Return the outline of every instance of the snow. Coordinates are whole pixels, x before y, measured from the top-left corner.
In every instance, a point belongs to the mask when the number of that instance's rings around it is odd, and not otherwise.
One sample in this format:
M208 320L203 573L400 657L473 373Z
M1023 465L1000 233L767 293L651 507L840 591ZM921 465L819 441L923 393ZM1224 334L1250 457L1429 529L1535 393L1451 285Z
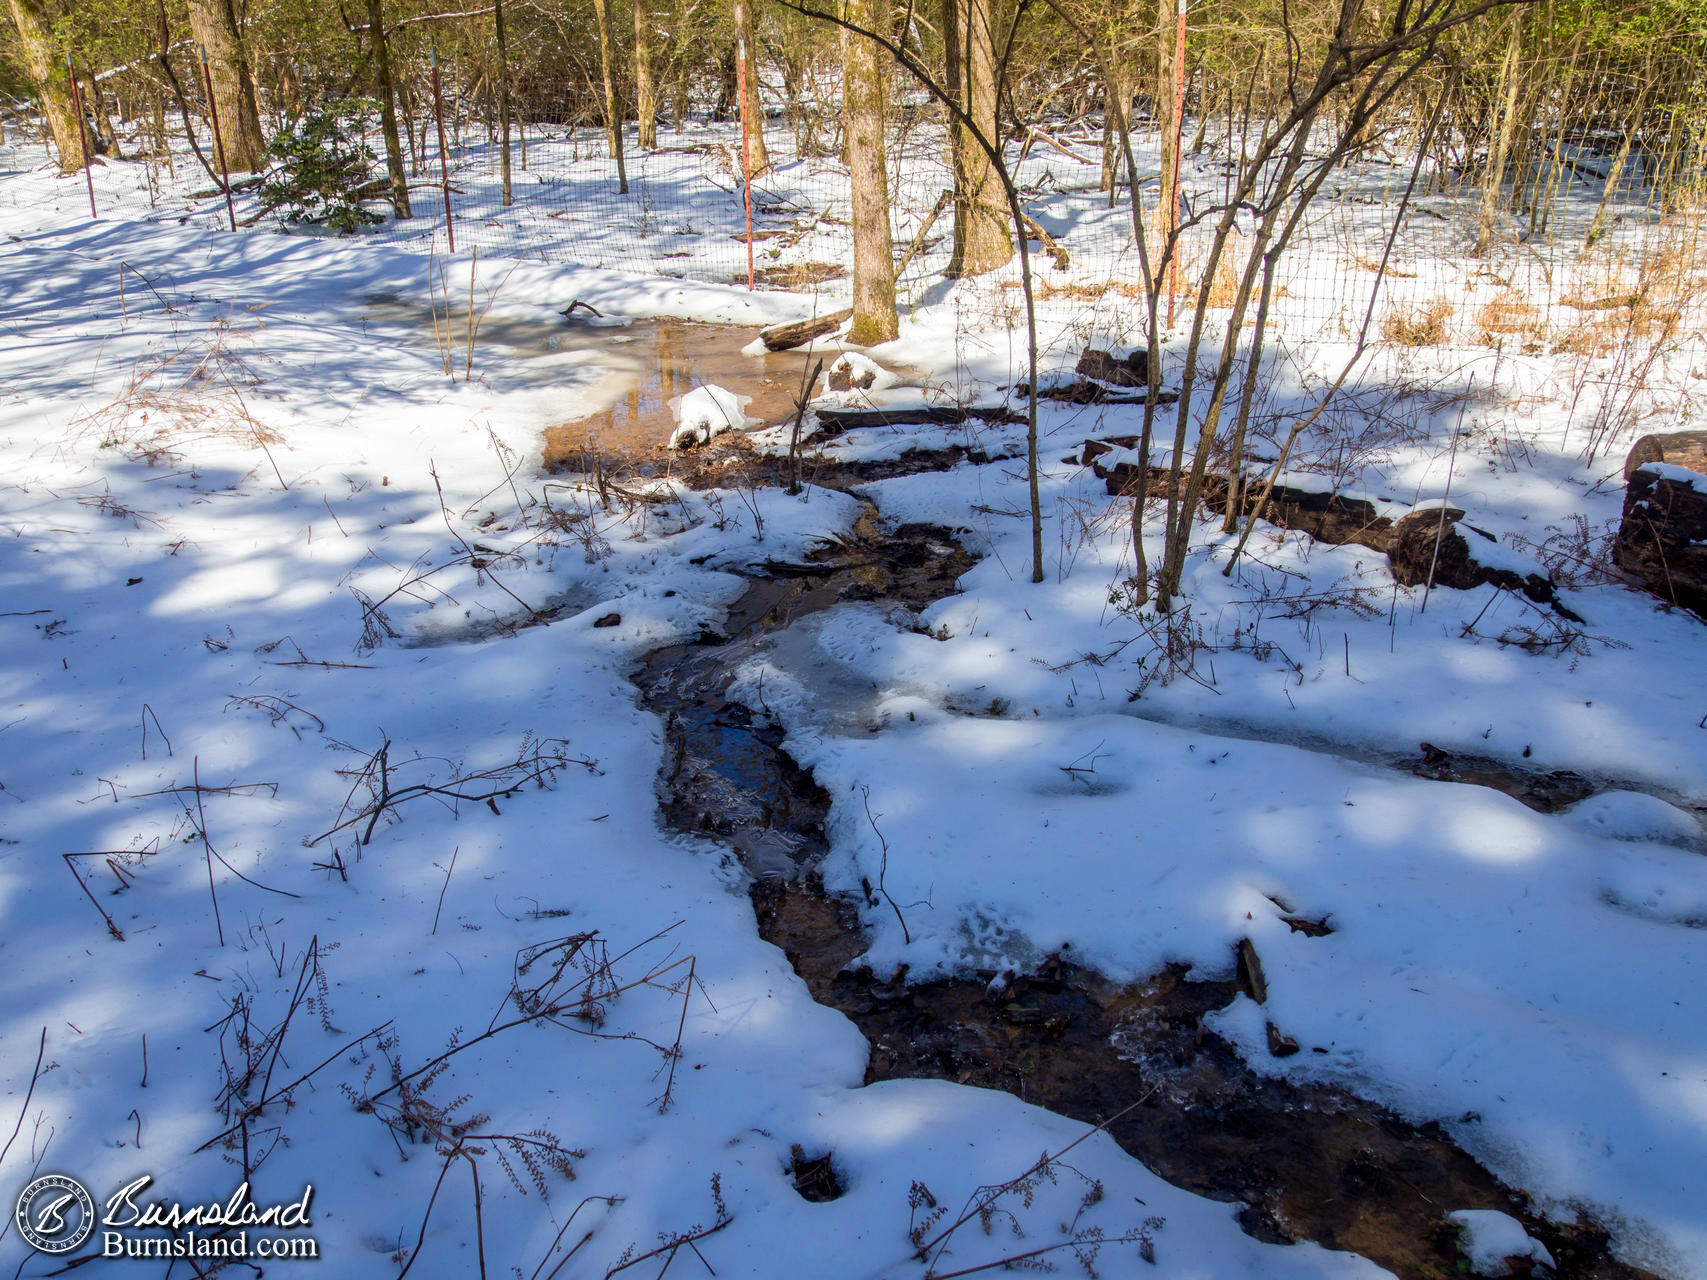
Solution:
M1621 586L1569 593L1596 633L1616 638L1582 653L1531 654L1461 630L1480 615L1502 615L1490 633L1532 611L1493 593L1436 591L1425 614L1368 551L1275 534L1240 589L1219 576L1226 545L1213 532L1189 588L1192 616L1222 648L1198 657L1195 678L1146 678L1162 659L1143 621L1109 606L1128 534L1115 523L1066 548L1052 520L1048 582L1025 583L1026 533L1011 468L966 466L869 485L889 521L933 520L971 530L967 545L990 551L952 596L911 623L850 605L776 640L746 678L789 731L788 746L835 798L828 883L847 892L877 878L882 840L909 856L887 862L887 890L907 911L908 944L892 916L871 912L871 964L916 975L1028 966L1061 949L1117 979L1139 979L1171 963L1227 978L1240 939L1253 940L1269 975L1267 1010L1243 998L1210 1023L1264 1073L1343 1085L1418 1120L1439 1120L1472 1154L1555 1213L1585 1207L1622 1227L1621 1248L1664 1274L1702 1275L1707 1243L1699 1222L1707 1050L1696 994L1707 970L1707 846L1698 814L1707 792L1688 671L1701 624L1662 614ZM1646 781L1672 798L1613 790L1549 816L1483 787L1412 779L1387 767L1415 742ZM1372 590L1373 617L1338 607L1306 624L1251 603L1252 586L1276 596L1280 570L1303 589ZM1083 473L1052 467L1043 495L1046 512L1089 502ZM1329 937L1305 938L1279 919L1292 912L1333 923ZM1287 1060L1268 1056L1268 1020L1306 1049Z
M1586 830L1615 840L1660 842L1685 847L1699 847L1704 839L1700 819L1690 813L1654 796L1636 792L1613 790L1589 797L1570 807L1563 815Z
M1659 462L1645 462L1637 469L1703 493L1707 493L1707 476L1699 471L1674 464Z
M952 708L919 696L929 682L904 676L898 653L940 642L881 630L869 608L824 637L803 663L882 673L862 718L886 725L876 737L796 719L782 663L764 672L765 703L791 723L790 747L837 799L833 888L852 890L879 874L878 834L910 857L887 863L888 894L923 906L906 913L912 943L902 943L899 923L874 913L871 963L883 972L906 962L917 973L1030 967L1060 949L1124 981L1182 962L1204 977L1230 977L1239 940L1253 940L1269 977L1266 1012L1248 1002L1210 1021L1264 1071L1355 1086L1416 1117L1446 1118L1454 1137L1512 1181L1553 1204L1642 1205L1645 1219L1699 1248L1694 1159L1704 1135L1692 1116L1707 1048L1692 997L1703 976L1703 950L1685 920L1699 919L1707 880L1698 831L1688 850L1587 838L1571 815L1543 816L1483 788L1410 779L1287 745L1223 740L1108 713L1073 715L1000 699L993 680ZM1301 1041L1306 1053L1281 1061L1266 1053L1265 1020ZM1327 938L1298 935L1280 917L1293 913L1333 923Z
M707 443L715 436L754 425L744 411L751 398L739 396L713 384L705 384L673 400L670 405L678 424L669 441L670 448L683 448Z
M657 504L605 507L582 477L540 475L540 430L616 398L606 356L556 313L578 297L620 322L656 315L755 325L804 318L823 301L626 270L600 238L577 261L447 260L436 304L424 239L231 235L179 194L150 209L136 165L96 173L103 221L85 220L81 192L14 147L0 189L0 288L9 340L0 354L0 743L0 1072L25 1124L2 1169L9 1187L39 1164L109 1189L145 1170L182 1199L224 1199L236 1179L220 1095L234 999L264 1031L283 1020L312 950L327 986L290 1024L278 1077L328 1065L255 1121L256 1198L294 1198L312 1181L324 1274L370 1275L412 1249L445 1158L351 1103L505 1018L523 949L596 931L624 989L592 1020L518 1027L458 1052L427 1098L488 1136L548 1131L574 1150L575 1183L482 1165L487 1261L532 1270L568 1221L593 1274L671 1234L731 1218L700 1246L726 1274L918 1275L906 1229L915 1181L952 1209L1086 1131L1008 1096L927 1080L863 1086L867 1047L755 932L745 871L723 846L660 829L654 789L669 737L629 679L642 655L717 627L753 567L799 560L854 527L855 496L652 483ZM1044 583L1031 584L1022 425L851 430L824 456L867 461L959 445L986 461L864 485L888 523L941 523L979 558L956 594L916 616L871 605L840 605L755 644L737 689L833 797L826 883L847 892L879 873L907 918L864 911L872 966L913 976L1026 966L1061 950L1119 980L1178 964L1222 978L1248 938L1267 972L1267 1005L1242 996L1210 1022L1259 1072L1338 1086L1445 1130L1544 1213L1605 1224L1620 1257L1678 1280L1707 1277L1706 837L1699 622L1603 577L1560 587L1581 629L1507 592L1400 589L1377 553L1261 526L1231 577L1232 536L1200 523L1173 623L1129 605L1131 515L1087 469L1059 461L1088 437L1132 433L1139 409L1043 405ZM1435 351L1377 351L1283 476L1402 509L1450 502L1495 538L1487 553L1525 573L1619 515L1618 448L1586 456L1582 430L1611 401L1609 367L1457 341ZM1363 1258L1246 1237L1232 1207L1172 1189L1098 1134L1071 1161L1109 1191L1083 1221L1118 1236L1152 1217L1159 1276L1377 1276ZM917 292L899 340L863 356L906 382L867 395L872 404L1002 403L1026 366L1003 277ZM1284 304L1300 338L1266 389L1264 450L1344 363L1346 338L1308 323L1343 311L1355 274L1288 263ZM438 785L534 759L551 777L492 801L398 805L365 845L337 827L383 746L392 786ZM1409 776L1419 743L1533 772L1578 771L1599 793L1558 813L1538 813L1489 788ZM1084 345L1131 346L1130 300L1045 302L1043 377L1068 371ZM1096 273L1122 231L1091 181L1056 195L1045 223ZM470 1275L474 1209L466 1188L436 1202L415 1275ZM1401 298L1488 296L1447 244L1413 228ZM1700 338L1683 337L1614 441L1690 406ZM832 1153L849 1194L827 1205L803 1202L785 1173L792 1144ZM680 398L677 436L746 421L738 394L701 386ZM1031 1235L1058 1238L1083 1194L1069 1177L1020 1210ZM491 330L468 347L433 335L472 284ZM1518 1225L1465 1210L1472 1259L1507 1248ZM957 1265L997 1261L1014 1242L965 1232ZM801 254L834 253L843 233L816 229ZM1304 1051L1270 1058L1269 1021ZM1326 937L1295 933L1286 914L1329 921ZM23 1100L43 1028L48 1068ZM1159 515L1142 529L1152 566L1161 550Z
M900 383L899 376L857 351L842 352L824 373L825 387L828 397L847 404L870 403L867 393L887 391ZM852 384L851 388L840 393L829 390L830 381L838 375L844 375Z
M1556 1265L1552 1256L1542 1243L1528 1236L1519 1222L1504 1213L1491 1210L1456 1210L1447 1217L1460 1227L1460 1244L1476 1275L1499 1277L1511 1274L1510 1259L1530 1260L1551 1267Z
M596 930L622 982L656 979L603 1002L603 1024L521 1027L462 1051L426 1096L483 1135L547 1131L573 1151L574 1183L548 1171L542 1191L511 1148L514 1183L483 1161L487 1264L533 1268L569 1220L596 1270L717 1216L713 1177L731 1223L699 1246L729 1274L859 1275L909 1265L907 1194L916 1179L951 1206L1084 1135L1086 1128L997 1094L923 1081L862 1088L866 1047L845 1018L813 1003L779 951L757 939L743 873L718 845L661 832L652 798L664 737L625 676L641 653L717 624L750 565L795 558L849 529L861 505L840 493L752 494L764 526L734 492L680 490L642 526L574 482L537 475L540 425L600 404L606 374L568 340L526 363L492 339L447 375L429 325L405 324L374 296L424 297L424 260L399 250L136 224L60 221L28 207L5 209L0 281L9 300L0 423L0 540L5 841L0 851L0 1053L9 1104L20 1111L43 1028L47 1061L4 1169L10 1187L34 1167L69 1169L101 1195L147 1170L172 1198L223 1201L239 1176L236 1151L197 1149L225 1129L218 1025L239 997L258 1027L277 1028L313 951L327 986L291 1023L273 1085L327 1065L252 1124L257 1201L293 1199L311 1182L321 1275L370 1275L412 1251L444 1157L354 1109L351 1098L502 1021L518 951ZM1246 1238L1232 1209L1168 1187L1100 1136L1075 1150L1073 1165L1112 1193L1080 1221L1120 1236L1149 1217L1161 1275L1374 1277L1370 1263L1308 1245L1282 1249ZM552 305L576 294L627 312L726 318L747 304L729 293L519 265L492 314L566 333ZM401 806L359 847L350 828L327 841L361 769L387 742L392 785L439 784L541 753L565 757L549 785L478 804ZM449 1181L426 1225L417 1276L473 1272L473 1201ZM833 1152L849 1194L829 1206L801 1201L785 1175L792 1142ZM1075 1216L1078 1184L1041 1190L1019 1220L1040 1235ZM110 850L132 881L122 892L100 856L76 860L116 939L58 854ZM965 1231L948 1256L972 1266L1014 1246ZM549 625L527 626L529 609L558 609ZM482 260L476 288L509 270Z

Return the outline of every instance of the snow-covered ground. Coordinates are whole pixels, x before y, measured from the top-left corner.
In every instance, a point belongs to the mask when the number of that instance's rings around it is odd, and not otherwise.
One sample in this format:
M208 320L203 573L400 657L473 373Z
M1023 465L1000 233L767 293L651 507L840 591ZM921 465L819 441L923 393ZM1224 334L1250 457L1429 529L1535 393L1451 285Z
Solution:
M572 264L572 233L542 262L480 258L472 286L491 319L565 335L527 359L488 339L467 348L396 320L397 298L428 309L427 245L234 234L150 207L137 165L96 172L103 221L89 223L80 179L56 179L19 147L0 181L0 529L0 947L0 1079L22 1127L0 1161L7 1196L35 1169L76 1175L101 1197L145 1172L173 1200L223 1200L250 1167L258 1202L294 1201L311 1182L322 1273L461 1276L492 1269L596 1275L687 1234L720 1275L912 1276L921 1183L954 1220L973 1188L1014 1178L1085 1129L1006 1096L932 1081L862 1086L865 1045L756 935L742 870L719 845L662 832L654 794L664 735L626 677L642 653L716 625L750 564L795 558L852 527L860 504L828 490L687 493L641 516L604 511L575 479L538 474L542 431L613 394L603 368L553 313L574 297L624 319L663 315L754 324L801 317L820 301ZM1397 588L1378 553L1263 528L1231 579L1221 574L1232 539L1205 522L1187 568L1192 671L1166 670L1154 618L1121 610L1131 516L1072 455L1086 436L1131 430L1134 409L1051 405L1043 411L1046 582L1030 584L1023 467L1008 460L870 484L885 521L946 524L981 558L955 595L914 619L841 605L764 642L740 686L833 797L829 887L856 890L889 845L886 888L907 913L868 912L873 967L915 974L1026 965L1060 949L1120 980L1178 963L1223 976L1248 938L1267 970L1267 1008L1242 997L1213 1023L1260 1071L1332 1082L1446 1129L1551 1215L1592 1214L1626 1260L1672 1277L1707 1277L1707 880L1701 623L1616 583L1564 589L1581 634L1506 594ZM1632 396L1620 358L1479 344L1475 314L1505 288L1439 250L1395 289L1419 306L1450 278L1459 310L1444 343L1379 350L1301 453L1301 475L1401 509L1448 496L1520 560L1582 516L1592 533L1619 513L1621 457L1637 431L1689 425L1707 373L1700 332L1682 324ZM1245 1237L1233 1210L1170 1188L1097 1134L1066 1158L1106 1194L1065 1173L1010 1204L1027 1235L957 1231L939 1273L1061 1241L1060 1224L1147 1235L1161 1276L1379 1275L1364 1259ZM925 371L948 396L989 398L1024 366L1011 289L999 277L929 292L877 360ZM1603 793L1547 816L1486 788L1417 779L1384 766L1427 741L1444 750L1592 776ZM1267 393L1268 432L1337 372L1349 348L1304 301L1351 290L1301 259L1295 326ZM1044 306L1050 367L1136 331L1135 304L1061 293ZM1019 429L854 431L831 450L850 459L957 441L1023 457ZM847 1195L808 1204L787 1174L792 1146L833 1155ZM565 957L554 988L587 1016L498 1028ZM1092 192L1059 197L1066 246L1112 234ZM442 291L461 319L471 266L457 257ZM468 1162L442 1156L446 1136L478 1154L481 1236ZM1106 1247L1105 1274L1137 1271L1137 1241ZM1622 432L1591 461L1583 437L1601 417ZM400 797L359 844L375 787ZM1289 930L1289 913L1329 920L1324 938ZM1269 1020L1304 1051L1269 1057ZM458 1045L443 1069L379 1092Z

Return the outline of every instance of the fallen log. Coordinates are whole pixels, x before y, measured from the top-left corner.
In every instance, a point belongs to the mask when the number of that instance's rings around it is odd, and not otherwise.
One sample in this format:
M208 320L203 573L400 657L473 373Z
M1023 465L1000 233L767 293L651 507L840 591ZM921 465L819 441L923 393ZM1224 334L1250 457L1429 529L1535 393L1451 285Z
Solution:
M953 199L953 189L947 189L941 193L934 207L921 223L918 231L898 262L894 273L897 280L924 247L929 233L944 210Z
M1079 404L1127 405L1143 406L1146 402L1146 394L1114 391L1096 381L1086 380L1079 382L1043 388L1039 392L1040 399ZM1179 401L1179 392L1158 391L1155 402L1159 406L1171 405Z
M1357 544L1386 554L1392 541L1394 522L1366 500L1276 485L1261 513L1261 518L1282 528L1300 530L1319 541L1334 545ZM1122 461L1106 469L1093 460L1106 451L1099 442L1087 441L1084 457L1098 474L1105 477L1108 494L1128 497L1136 492L1139 467ZM1207 476L1201 501L1215 510L1226 504L1227 478L1212 473ZM1260 499L1259 486L1249 480L1241 489L1244 515L1250 516ZM1150 467L1148 493L1161 492L1169 477L1166 467Z
M958 425L970 419L991 423L1022 423L1026 419L1004 406L965 407L955 406L909 406L911 407L848 409L823 407L816 410L822 434L834 434L853 429L897 425Z
M1043 227L1028 215L1024 215L1024 224L1030 237L1038 241L1054 261L1054 269L1058 271L1068 270L1070 263L1070 258L1068 254Z
M848 308L802 321L773 326L760 331L760 339L769 351L782 351L792 349L832 332L852 317L852 309Z
M1096 380L1086 379L1039 387L1038 399L1078 404L1145 405L1147 393L1141 391L1127 392L1115 389ZM1155 403L1160 407L1178 402L1179 393L1170 391L1158 391ZM1014 385L1012 394L1022 399L1030 393L1028 385L1022 382Z
M1075 365L1075 372L1083 378L1096 380L1116 387L1131 388L1145 388L1148 384L1148 354L1145 348L1135 349L1123 358L1116 359L1109 351L1086 347Z

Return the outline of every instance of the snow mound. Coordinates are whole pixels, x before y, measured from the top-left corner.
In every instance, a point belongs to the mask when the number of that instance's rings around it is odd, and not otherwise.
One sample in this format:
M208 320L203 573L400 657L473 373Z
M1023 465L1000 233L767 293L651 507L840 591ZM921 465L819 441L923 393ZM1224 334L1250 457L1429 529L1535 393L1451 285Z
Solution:
M854 352L844 352L824 373L826 391L830 393L849 393L861 391L883 391L898 385L900 378L864 355Z
M1448 1219L1459 1227L1459 1244L1476 1275L1491 1277L1502 1277L1511 1274L1510 1259L1525 1259L1553 1267L1554 1260L1544 1245L1528 1235L1518 1221L1506 1214L1492 1210L1459 1210L1449 1214Z
M737 395L714 384L705 384L670 402L678 424L670 439L670 447L674 449L688 448L707 443L714 437L732 430L742 429L755 424L744 412L751 398Z
M1569 808L1565 815L1573 824L1600 837L1626 841L1650 841L1669 844L1698 845L1703 839L1703 831L1696 819L1688 812L1651 795L1632 791L1610 791L1590 797Z

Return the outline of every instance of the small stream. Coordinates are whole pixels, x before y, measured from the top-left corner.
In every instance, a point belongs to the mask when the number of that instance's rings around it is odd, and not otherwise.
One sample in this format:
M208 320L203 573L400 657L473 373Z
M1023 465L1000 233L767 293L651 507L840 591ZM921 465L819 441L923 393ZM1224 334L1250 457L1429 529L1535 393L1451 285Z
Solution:
M877 506L868 503L849 541L817 553L807 564L775 565L754 576L717 631L649 653L634 674L643 705L663 719L667 748L659 782L662 815L673 829L726 843L748 867L759 934L782 950L817 1000L849 1016L871 1044L866 1079L937 1078L1000 1090L1090 1124L1125 1113L1109 1130L1124 1149L1172 1183L1218 1200L1243 1202L1239 1221L1256 1238L1277 1242L1308 1241L1361 1254L1408 1280L1461 1275L1455 1233L1443 1216L1453 1208L1489 1208L1511 1213L1549 1247L1563 1276L1626 1277L1643 1275L1609 1258L1606 1234L1594 1225L1551 1223L1526 1212L1526 1201L1461 1150L1438 1124L1413 1125L1374 1104L1333 1089L1262 1078L1203 1023L1207 1015L1262 984L1240 960L1233 981L1203 983L1171 969L1136 987L1118 988L1062 956L1048 957L1036 972L993 985L994 972L921 984L881 978L859 962L865 948L857 903L826 896L816 867L827 852L828 796L782 748L782 731L728 695L741 667L771 638L814 613L859 600L913 613L952 593L974 561L946 529L916 524L885 531ZM1493 786L1537 808L1556 808L1594 790L1575 775L1528 774L1492 760L1390 760L1421 775ZM887 462L866 475L859 467L833 463L815 482L858 495L863 479L954 465L961 453ZM778 378L757 367L720 374L721 385L746 393L748 377ZM1324 922L1288 921L1305 933L1328 931ZM649 439L667 434L667 414L649 427ZM558 465L580 460L565 448Z
M665 817L680 831L719 836L730 843L756 878L794 881L828 849L823 832L830 799L781 748L783 732L726 695L735 674L763 640L807 616L845 601L880 601L916 609L952 592L956 581L974 562L947 530L910 524L888 534L881 531L870 504L854 525L852 541L820 551L809 565L772 565L773 576L755 577L727 614L722 632L652 651L634 677L642 692L642 704L663 717L669 753L660 788Z
M762 643L808 615L853 599L918 608L954 591L954 578L972 562L945 531L916 525L882 535L873 520L857 548L839 550L815 567L754 580L717 634L653 652L635 675L644 705L664 718L669 752L659 781L664 817L675 829L724 841L740 856L753 878L750 891L760 935L781 949L816 999L854 1020L871 1046L866 1081L933 1077L1005 1092L1093 1125L1127 1110L1109 1129L1120 1146L1171 1183L1218 1200L1243 1202L1240 1222L1253 1237L1279 1243L1307 1240L1361 1254L1409 1280L1457 1275L1456 1233L1443 1219L1449 1208L1492 1208L1511 1214L1546 1243L1565 1276L1625 1277L1640 1274L1609 1259L1605 1233L1590 1225L1559 1225L1528 1214L1525 1201L1456 1146L1438 1124L1415 1126L1376 1105L1332 1088L1288 1084L1257 1075L1203 1020L1251 987L1248 972L1229 982L1192 981L1175 968L1133 988L1118 988L1060 956L993 989L994 972L921 984L884 979L859 963L865 948L857 903L826 896L814 864L829 850L823 829L830 799L781 747L782 732L726 696L738 669ZM1501 790L1523 791L1522 780L1501 775ZM1326 931L1320 922L1297 920L1294 929Z

